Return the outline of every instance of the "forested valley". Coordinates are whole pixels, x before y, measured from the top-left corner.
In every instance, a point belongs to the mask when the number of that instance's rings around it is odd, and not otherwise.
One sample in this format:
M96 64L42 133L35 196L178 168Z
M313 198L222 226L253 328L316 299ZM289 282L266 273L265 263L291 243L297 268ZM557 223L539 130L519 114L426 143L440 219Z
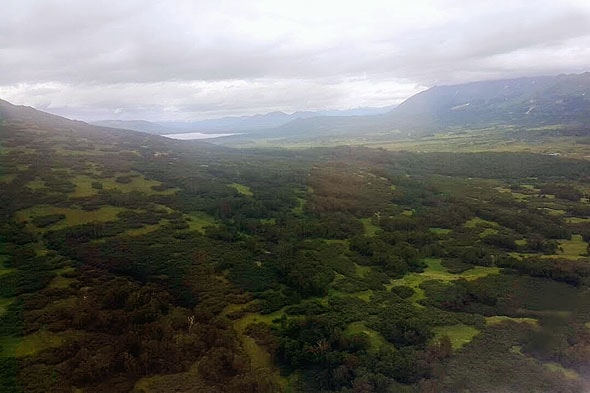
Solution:
M438 153L398 152L360 146L297 149L232 149L201 142L176 141L151 135L97 127L65 120L5 114L0 124L0 384L2 392L233 392L380 392L588 392L590 369L590 202L590 161L523 152Z

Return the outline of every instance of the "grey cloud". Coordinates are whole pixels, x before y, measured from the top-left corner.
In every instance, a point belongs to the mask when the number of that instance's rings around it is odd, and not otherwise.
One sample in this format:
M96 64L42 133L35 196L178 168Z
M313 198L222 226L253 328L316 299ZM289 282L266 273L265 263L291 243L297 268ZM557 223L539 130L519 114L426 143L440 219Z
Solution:
M590 59L590 7L582 1L427 1L368 1L350 6L335 1L323 3L302 2L299 9L289 2L285 11L274 2L147 1L4 0L0 21L0 95L23 103L41 105L56 112L84 117L169 117L206 116L285 110L319 109L394 103L428 85L544 73L583 71Z

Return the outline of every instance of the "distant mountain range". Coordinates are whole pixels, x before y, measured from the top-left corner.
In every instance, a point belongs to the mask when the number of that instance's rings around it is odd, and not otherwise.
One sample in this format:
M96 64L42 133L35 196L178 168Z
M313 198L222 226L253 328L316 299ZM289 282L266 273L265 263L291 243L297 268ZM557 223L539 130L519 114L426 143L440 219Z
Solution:
M582 74L532 77L504 80L476 82L449 86L436 86L410 97L397 107L375 108L363 108L350 111L306 112L296 112L292 114L277 112L261 115L235 117L189 122L171 122L155 123L144 121L106 121L91 123L98 126L132 130L155 134L191 132L216 133L243 133L223 140L258 140L268 138L297 139L323 138L344 135L367 136L386 135L390 138L419 136L441 131L509 125L527 128L559 125L584 126L590 124L590 72ZM10 116L17 112L19 118L38 118L42 122L48 122L63 127L72 127L72 121L22 106L14 106L0 99L0 118ZM87 125L82 122L74 122L78 125Z
M260 114L249 116L235 116L196 121L174 122L150 122L142 120L108 120L92 122L91 124L108 127L126 129L162 135L169 133L199 132L206 133L216 133L237 132L256 131L276 128L295 120L309 118L342 116L347 117L376 115L386 113L396 106L391 106L376 108L368 107L345 110L303 111L290 114L278 111L265 114Z

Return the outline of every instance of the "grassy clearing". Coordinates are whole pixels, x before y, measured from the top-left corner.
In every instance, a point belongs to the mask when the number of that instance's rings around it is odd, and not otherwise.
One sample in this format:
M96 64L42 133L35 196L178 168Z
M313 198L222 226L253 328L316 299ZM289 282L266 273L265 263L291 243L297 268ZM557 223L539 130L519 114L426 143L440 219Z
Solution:
M523 317L519 318L500 315L485 317L486 324L491 325L496 325L501 323L505 321L512 321L518 323L527 323L534 326L538 326L538 320L534 318L527 318Z
M14 298L1 298L0 296L0 316L1 316L5 313L6 313L8 306L14 302Z
M16 270L14 269L5 267L5 262L7 262L10 258L10 256L6 255L0 255L0 276L11 273Z
M405 285L413 288L416 293L409 299L416 302L425 298L424 291L419 287L422 283L429 280L452 281L461 278L469 280L473 280L487 276L491 274L499 274L500 269L496 267L488 267L476 266L466 271L459 274L455 274L449 273L445 267L441 263L440 259L427 258L423 260L427 265L426 269L420 273L412 273L406 274L403 278L399 279L391 280L390 284L386 285L388 290L395 286Z
M500 226L500 224L494 221L489 221L478 217L474 217L463 224L467 228L475 228L479 226L487 226L497 228L501 227Z
M357 277L363 278L372 271L372 267L370 266L359 265L355 263L355 273Z
M451 229L441 228L432 227L428 229L430 230L429 231L438 235L445 235L449 234L452 230Z
M380 228L372 223L372 219L370 218L362 218L360 220L363 225L365 230L365 234L368 236L375 236L375 235L380 229Z
M229 185L231 186L230 187L234 188L237 192L243 195L248 196L252 196L254 195L252 191L251 192L250 187L237 183L233 183Z
M363 334L367 335L369 340L370 346L370 350L375 352L382 348L383 346L390 345L383 337L380 333L366 327L365 322L361 321L357 321L350 324L345 331L345 335L354 335Z
M34 191L46 188L45 182L39 179L35 179L27 183L25 186L26 187Z
M290 210L294 213L293 214L299 215L303 214L303 208L305 201L303 198L298 197L297 200L298 205Z
M21 210L16 213L16 220L20 222L27 221L31 221L34 217L55 214L64 214L66 218L55 224L47 227L53 229L59 229L71 226L80 225L95 222L117 221L117 214L126 209L118 207L107 206L91 211L50 206L44 206L40 205L34 207ZM30 224L33 228L34 226Z
M565 217L564 220L567 223L573 224L580 223L586 223L590 222L590 218L571 217Z
M563 374L566 378L571 379L580 380L582 379L580 375L575 371L571 369L565 367L559 363L555 362L547 362L542 364L550 370L556 372Z
M12 183L14 179L15 179L17 175L15 174L7 174L3 175L0 175L0 183Z
M168 189L161 191L155 191L152 187L157 186L161 186L161 182L154 180L147 179L142 175L133 171L132 173L117 174L117 176L122 175L130 178L130 182L126 183L121 183L116 181L116 178L95 178L85 175L79 175L74 177L73 182L76 186L76 190L69 196L76 197L85 197L94 195L99 191L92 187L92 183L96 182L101 184L103 190L117 190L126 193L136 191L144 193L148 195L170 195L175 193L179 189L175 188Z
M126 230L123 234L130 236L139 236L147 234L156 230L160 228L161 224L161 223L158 224L146 225L145 225L139 228L135 228ZM165 221L166 220L160 220L162 221L160 222Z
M450 338L453 349L458 349L470 342L480 331L477 329L471 326L463 324L457 324L455 325L438 326L433 328L433 331L435 335L435 339L438 339L444 336L448 336Z
M583 240L581 235L572 235L572 240L560 240L559 243L560 250L554 255L540 255L540 257L547 258L557 258L573 259L577 260L578 259L587 257L587 251L588 243Z
M495 187L495 188L498 192L505 193L509 193L515 200L523 202L524 201L526 201L533 195L516 192L504 187Z
M62 345L65 340L63 336L55 333L44 331L38 331L32 334L22 337L0 337L0 357L21 357L33 355L45 349L58 347Z
M480 232L479 237L482 238L483 238L490 235L497 234L498 232L498 230L493 228L485 228L484 230Z
M73 278L64 277L63 274L73 272L75 269L72 267L67 267L56 271L57 274L48 285L49 288L58 289L69 288L71 284L77 281Z
M211 216L203 212L194 212L196 213L188 214L184 215L185 219L190 219L187 221L190 230L200 231L198 232L204 233L204 228L208 226L216 226L215 219Z

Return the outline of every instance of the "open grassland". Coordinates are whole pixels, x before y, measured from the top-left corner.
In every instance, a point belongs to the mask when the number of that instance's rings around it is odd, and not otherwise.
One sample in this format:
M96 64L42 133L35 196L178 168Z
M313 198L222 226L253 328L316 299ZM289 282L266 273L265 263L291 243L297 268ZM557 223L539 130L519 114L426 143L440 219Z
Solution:
M251 188L247 186L242 184L237 183L233 183L229 185L236 190L239 193L246 196L252 196L255 194L249 189Z
M464 226L467 228L475 228L479 226L486 227L491 227L496 228L500 227L500 224L494 221L490 221L477 217L475 217L465 222Z
M494 325L502 323L508 321L519 323L526 323L536 327L538 324L538 320L534 318L518 317L512 317L500 315L485 317L486 324L490 325Z
M26 221L30 223L33 218L43 216L54 214L64 214L66 218L49 227L52 229L61 229L66 227L85 224L93 222L105 222L117 220L117 214L126 209L113 206L105 206L98 209L90 211L78 209L39 205L34 207L21 210L16 213L16 220L20 222Z
M163 185L161 182L155 180L147 179L142 175L134 172L127 173L118 174L118 178L124 178L126 182L117 181L117 177L109 178L104 178L92 177L85 175L78 175L73 178L73 182L76 186L76 190L69 196L76 197L86 197L94 195L98 192L98 188L93 187L94 184L104 190L117 190L126 193L134 191L141 192L150 195L170 195L175 193L179 189L172 188L159 191L152 188Z
M440 259L428 258L423 261L428 265L423 272L417 273L410 273L399 279L392 280L387 286L388 290L395 286L399 286L404 285L413 288L415 292L410 299L415 302L425 298L424 292L419 286L424 282L430 280L450 281L462 278L469 280L473 280L493 274L498 274L501 270L496 267L488 267L476 266L459 274L455 274L449 273L447 269L442 265Z
M471 326L463 324L457 324L455 325L439 326L432 328L435 335L435 339L438 339L444 336L448 336L451 342L452 346L455 350L460 348L471 341L480 331L477 329Z
M15 270L14 269L5 267L5 263L11 258L7 255L0 255L0 276L11 273Z
M185 218L190 230L200 231L198 232L204 233L206 227L211 226L215 226L217 225L213 217L203 212L197 212L193 213L184 215Z
M12 298L4 298L0 297L0 316L4 315L6 313L8 305L9 307L14 301L14 299Z
M45 349L59 347L65 342L65 334L60 334L44 331L38 331L32 334L22 337L0 337L0 357L21 357L33 355Z
M584 241L581 235L572 235L571 240L559 240L559 246L563 251L558 252L559 256L568 258L577 259L584 256L587 256L587 251L588 243Z
M391 346L380 333L367 327L364 322L360 321L350 323L345 330L345 334L350 335L354 335L363 334L367 336L369 340L370 346L370 350L375 352L385 346Z
M375 236L375 235L380 229L380 228L372 223L372 219L370 218L362 218L360 220L363 225L365 230L365 234L368 236Z

